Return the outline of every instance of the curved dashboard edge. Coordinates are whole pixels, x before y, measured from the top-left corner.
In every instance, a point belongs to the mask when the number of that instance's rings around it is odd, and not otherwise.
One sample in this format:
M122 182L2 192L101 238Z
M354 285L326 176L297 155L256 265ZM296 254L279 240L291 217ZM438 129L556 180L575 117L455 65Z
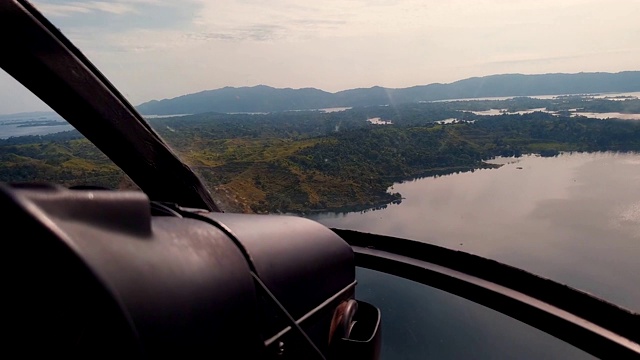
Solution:
M353 247L357 266L379 271L418 282L464 298L497 311L543 331L600 358L640 358L640 344L637 331L640 320L639 315L575 289L498 262L466 253L415 241L348 230L332 229Z

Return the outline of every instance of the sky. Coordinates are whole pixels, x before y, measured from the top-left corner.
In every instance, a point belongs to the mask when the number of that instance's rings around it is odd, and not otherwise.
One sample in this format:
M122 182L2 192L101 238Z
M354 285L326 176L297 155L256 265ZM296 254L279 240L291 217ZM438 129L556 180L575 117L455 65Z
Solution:
M333 92L351 88L378 86L396 88L440 82L446 83L470 77L506 73L533 74L555 72L574 73L579 72L640 70L640 0L591 1L587 0L335 0L309 1L277 0L115 0L111 1L35 0L34 5L74 43L134 105L153 99L163 99L220 87L265 85L296 88L313 87ZM0 114L48 109L47 107L4 72L0 71Z

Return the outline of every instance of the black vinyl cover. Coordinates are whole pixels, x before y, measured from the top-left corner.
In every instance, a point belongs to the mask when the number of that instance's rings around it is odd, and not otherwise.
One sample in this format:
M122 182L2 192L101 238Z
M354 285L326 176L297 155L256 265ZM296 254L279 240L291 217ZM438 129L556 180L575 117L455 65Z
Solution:
M301 327L311 338L323 353L328 350L329 340L329 329L334 310L339 303L355 296L355 265L353 251L349 245L332 231L320 224L311 220L292 216L274 216L218 213L209 213L205 216L213 221L232 237L237 238L253 269L277 299L288 311L293 318L300 321ZM261 331L268 338L274 336L287 325L267 299L261 303L262 308L261 315L265 316ZM297 354L306 350L297 346L295 350L287 350ZM292 334L286 338L290 344ZM295 345L305 345L293 340Z
M96 190L70 190L53 186L18 186L0 185L0 205L3 216L3 280L8 308L9 349L15 347L23 357L63 355L68 358L151 358L164 357L261 358L270 354L265 344L271 337L293 357L309 351L274 306L274 300L280 302L324 354L328 345L328 328L336 303L353 296L355 281L353 253L350 247L330 230L312 221L292 217L209 214L194 216L152 216L149 200L143 193ZM255 283L252 272L258 276L270 291L271 297Z

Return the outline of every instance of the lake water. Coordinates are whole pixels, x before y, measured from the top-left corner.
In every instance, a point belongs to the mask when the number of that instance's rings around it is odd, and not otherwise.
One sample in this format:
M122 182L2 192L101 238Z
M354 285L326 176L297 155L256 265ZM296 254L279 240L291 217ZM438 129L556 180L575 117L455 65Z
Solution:
M386 209L357 213L316 215L314 219L330 227L351 229L419 240L488 257L570 285L636 311L640 311L640 288L637 284L640 265L640 155L605 152L564 154L551 158L531 156L495 160L505 165L498 169L488 169L433 178L426 178L394 185L390 191L401 193L405 199L398 205L389 205ZM504 354L522 354L518 358L570 358L587 356L543 333L470 302L438 291L397 279L389 280L371 271L363 270L359 272L362 289L360 295L374 303L378 302L395 319L414 321L411 326L395 328L385 339L393 349L386 349L386 358L405 358L402 349L422 347L420 354L437 358L479 357L484 358L504 358ZM436 318L431 320L425 318L425 311ZM551 352L534 354L542 348ZM432 337L436 343L427 341Z
M553 99L564 96L586 96L598 99L617 100L632 99L636 99L640 98L640 92L616 92L614 93L602 93L586 94L582 93L578 94L569 94L547 95L529 95L523 97L528 97L533 98L546 100ZM488 97L466 98L449 99L430 101L419 101L420 103L433 102L443 102L466 101L489 100L499 101L500 100L508 100L517 97L522 97L524 96L502 96L500 97Z
M640 114L612 112L606 113L581 112L573 112L570 116L582 116L591 118L608 119L634 120L640 120Z
M612 112L606 113L582 112L571 109L571 116L582 116L590 118L607 119L640 120L640 114ZM590 94L574 94L595 99L603 99L615 101L623 101L629 99L640 99L640 92L627 92L623 93L612 93ZM481 111L469 111L473 114L487 116L500 115L504 113L509 114L523 114L532 113L538 111L557 115L556 111L547 111L546 108L536 108L525 110L512 112L508 112L507 109L492 109ZM436 101L435 102L469 101L480 100L505 100L512 99L515 97L499 97L477 98ZM572 96L570 93L563 95L548 95L530 96L528 97L546 100L554 99L559 97L568 96Z
M386 209L357 213L317 215L314 219L330 227L344 228L409 238L489 257L577 287L629 308L640 310L640 294L636 274L640 274L640 161L640 155L607 152L565 154L551 158L532 156L502 159L493 162L507 162L501 168L480 170L434 178L426 178L394 185L389 191L400 192L405 199L398 205L389 205ZM620 273L631 274L626 277Z
M571 117L582 116L590 118L605 119L637 120L640 120L640 114L634 113L629 113L609 112L605 113L583 112L573 109L570 114ZM555 115L559 113L555 111L549 111L544 108L534 108L536 109L531 109L512 112L508 112L507 109L492 109L480 111L468 111L477 115L488 116L492 116L506 114L527 114L535 112L543 112Z
M27 113L4 115L0 115L0 139L5 139L11 137L15 137L33 135L44 135L59 132L73 130L72 126L54 112L32 112ZM46 125L39 125L39 123L49 123Z
M377 125L387 125L394 124L390 121L381 119L380 117L377 117L373 118L368 118L367 121L372 124Z
M52 126L36 126L20 127L16 125L0 125L0 139L5 139L11 137L15 137L33 135L45 135L65 131L73 130L74 129L70 124L63 124Z

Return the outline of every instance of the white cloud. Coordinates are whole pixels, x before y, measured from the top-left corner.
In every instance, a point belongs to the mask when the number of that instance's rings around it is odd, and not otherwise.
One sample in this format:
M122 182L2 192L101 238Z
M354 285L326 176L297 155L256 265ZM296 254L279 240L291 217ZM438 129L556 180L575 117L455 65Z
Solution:
M61 17L98 12L103 12L117 15L134 12L136 8L126 2L87 1L77 2L72 1L65 4L55 3L38 3L37 6L46 16L51 17L61 16Z
M47 16L50 17L60 16L62 17L77 14L87 13L91 12L91 9L81 5L59 4L54 4L45 3L41 4L38 4L37 8Z
M465 77L510 72L530 73L637 70L640 47L637 39L640 34L640 1L550 0L327 0L312 2L285 0L192 1L176 3L168 0L121 0L110 2L56 2L41 0L36 3L46 16L65 14L69 25L60 27L134 103L219 87L264 84L282 87L316 87L332 91L355 87L381 86L400 87L437 82L451 82ZM74 16L81 18L88 13L126 19L126 26L114 26L107 21L94 28L73 27ZM185 9L187 3L191 6L181 14L186 17L179 25L166 23L164 17L154 27L142 26L145 21L158 19L158 10L172 18L170 10Z
M101 1L93 1L85 3L88 7L93 9L97 11L100 11L115 14L122 14L131 12L135 12L134 7L125 3L119 3L117 2L113 3Z

